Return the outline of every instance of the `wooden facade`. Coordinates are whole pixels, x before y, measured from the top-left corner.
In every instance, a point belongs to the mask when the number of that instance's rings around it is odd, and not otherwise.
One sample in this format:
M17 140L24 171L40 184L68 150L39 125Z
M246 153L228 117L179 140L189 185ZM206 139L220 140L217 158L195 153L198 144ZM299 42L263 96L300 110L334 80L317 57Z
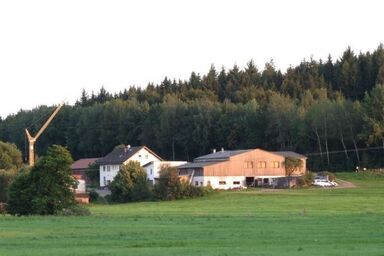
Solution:
M294 171L290 176L301 176L305 174L306 166L306 157L302 155L292 152L271 152L260 149L253 149L249 150L226 151L217 152L197 158L193 162L179 167L179 173L181 177L186 176L190 177L191 183L205 186L210 185L215 188L221 188L225 189L246 186L250 183L257 184L272 184L276 183L278 178L287 176L284 163L287 157L293 157L302 160L302 167Z

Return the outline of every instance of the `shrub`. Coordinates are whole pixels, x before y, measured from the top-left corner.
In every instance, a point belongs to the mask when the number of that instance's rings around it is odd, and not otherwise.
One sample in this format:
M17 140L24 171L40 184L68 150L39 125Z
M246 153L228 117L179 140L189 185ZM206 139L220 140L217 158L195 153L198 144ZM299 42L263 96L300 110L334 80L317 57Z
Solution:
M76 204L74 196L74 189L77 184L71 173L71 168L72 158L68 150L63 147L56 145L49 147L46 156L40 158L36 164L28 174L19 175L11 185L9 193L9 212L14 215L22 215L39 214L43 215L52 214L56 214L60 212L64 209L69 208Z
M7 204L5 203L0 203L0 214L4 214L3 215L7 213Z
M22 155L20 151L16 146L15 144L12 144L0 141L0 169L9 170L18 170L22 165Z
M0 202L7 202L8 198L8 191L9 187L12 182L16 177L18 173L18 171L22 166L22 154L18 149L15 144L12 144L0 141Z
M64 208L57 213L57 215L62 216L88 216L91 214L88 208L79 204L75 204L67 208Z
M183 197L183 193L182 184L179 179L178 175L178 171L176 168L172 167L166 167L162 169L161 168L159 178L154 187L154 197L160 200L173 200L178 199Z
M0 170L0 202L7 202L8 198L8 189L13 180L16 178L18 172L14 170Z
M106 195L103 197L99 197L104 199L106 203L111 203L115 202L112 200L112 196L110 195Z
M199 187L191 185L187 182L181 182L178 176L178 172L176 168L170 167L166 167L160 171L160 177L154 187L154 195L157 199L162 200L174 200L183 198L187 198L200 197L208 194L214 191L211 186L205 187Z
M129 161L127 165L122 165L119 172L111 183L109 187L111 191L111 197L112 201L116 202L120 202L141 201L151 199L152 195L149 185L147 181L147 176L145 170L141 167L139 162L133 161Z
M22 173L14 180L10 187L9 191L8 212L13 215L28 215L33 213L32 206L32 198L33 198L32 194L31 179L29 173Z
M96 202L99 198L99 194L98 193L94 191L90 191L89 194L89 199L91 203L92 203Z
M305 185L309 186L313 183L314 179L315 176L313 172L309 171L307 171L303 177L303 179L305 183Z
M204 187L200 187L194 186L186 182L182 182L182 197L185 198L199 197L204 195Z

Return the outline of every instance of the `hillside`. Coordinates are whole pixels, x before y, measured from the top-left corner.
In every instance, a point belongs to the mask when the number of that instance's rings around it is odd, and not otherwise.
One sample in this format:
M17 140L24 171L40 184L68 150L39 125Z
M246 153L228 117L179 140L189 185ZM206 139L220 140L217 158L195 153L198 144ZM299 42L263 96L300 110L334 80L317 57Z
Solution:
M144 88L131 87L119 93L111 93L102 88L97 94L83 91L76 105L64 107L55 120L40 139L36 146L38 154L44 152L49 144L59 144L66 145L76 159L83 157L101 157L118 144L147 145L166 159L190 160L215 148L240 149L260 147L269 150L291 150L305 154L310 154L309 167L314 170L328 169L333 170L352 170L357 166L370 168L384 166L384 161L382 157L384 136L383 118L384 92L384 78L384 48L380 44L375 51L356 54L348 47L335 62L330 56L326 61L305 60L283 72L276 70L272 61L267 63L261 71L251 61L243 70L236 66L228 70L213 67L205 74L201 75L192 72L189 81L177 81L166 78L159 85L149 84ZM33 133L50 113L53 107L42 106L32 110L21 111L0 121L0 140L14 142L21 150L26 147L24 129L28 127Z

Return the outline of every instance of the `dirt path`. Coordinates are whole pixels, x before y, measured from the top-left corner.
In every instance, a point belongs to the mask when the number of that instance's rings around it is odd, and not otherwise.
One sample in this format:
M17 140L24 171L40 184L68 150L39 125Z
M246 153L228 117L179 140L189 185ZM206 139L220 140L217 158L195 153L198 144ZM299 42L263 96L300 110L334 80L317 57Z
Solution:
M332 188L357 188L355 187L357 186L352 183L351 182L339 179L336 179L336 181L338 184L338 186Z

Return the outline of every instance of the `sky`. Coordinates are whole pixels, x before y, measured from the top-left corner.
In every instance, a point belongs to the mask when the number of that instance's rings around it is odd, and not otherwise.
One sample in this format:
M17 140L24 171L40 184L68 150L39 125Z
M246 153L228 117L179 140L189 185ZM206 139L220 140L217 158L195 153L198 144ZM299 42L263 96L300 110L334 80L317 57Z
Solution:
M187 80L193 71L204 75L213 63L218 70L222 67L229 69L235 64L242 68L252 59L260 69L272 58L277 68L283 71L290 65L297 65L305 58L326 59L329 53L336 60L349 45L356 53L375 50L380 43L384 43L384 2L371 0L358 1L318 0L183 0L45 0L0 0L0 116L3 118L22 109L31 109L40 105L56 105L63 101L72 104L80 97L82 89L97 92L103 86L110 92L118 92L130 86L145 86L150 82L159 83L166 77Z

